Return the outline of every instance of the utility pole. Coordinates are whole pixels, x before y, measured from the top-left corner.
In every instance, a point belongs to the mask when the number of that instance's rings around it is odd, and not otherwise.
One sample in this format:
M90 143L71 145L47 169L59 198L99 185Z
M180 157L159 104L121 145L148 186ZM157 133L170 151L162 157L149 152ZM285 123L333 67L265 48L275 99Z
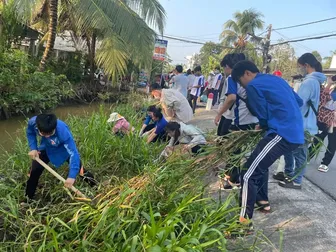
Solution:
M267 71L268 63L270 62L268 58L268 54L270 47L270 41L272 28L272 24L270 24L268 28L268 32L264 42L263 45L263 52L262 50L263 56L263 73L266 73Z

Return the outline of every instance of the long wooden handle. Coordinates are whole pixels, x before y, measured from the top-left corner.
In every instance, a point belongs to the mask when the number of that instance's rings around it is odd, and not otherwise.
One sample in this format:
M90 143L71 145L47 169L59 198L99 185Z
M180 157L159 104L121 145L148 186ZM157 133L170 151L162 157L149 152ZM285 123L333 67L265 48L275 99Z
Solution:
M40 164L53 175L59 180L64 183L65 183L65 179L61 176L48 165L44 162L38 157L34 159ZM70 189L74 192L79 196L83 198L87 199L87 197L77 189L76 189L73 185Z

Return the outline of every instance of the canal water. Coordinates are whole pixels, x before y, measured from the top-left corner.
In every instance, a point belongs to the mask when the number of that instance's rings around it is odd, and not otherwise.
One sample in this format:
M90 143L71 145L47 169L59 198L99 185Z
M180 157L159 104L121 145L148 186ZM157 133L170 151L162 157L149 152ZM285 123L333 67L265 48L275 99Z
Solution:
M15 139L22 131L23 127L26 126L27 121L28 117L23 116L21 117L14 117L7 120L0 121L0 149L3 150L8 151L13 147ZM99 111L101 103L94 103L89 105L74 105L61 107L57 108L53 111L57 116L60 120L66 120L69 115L76 116L83 116L95 112ZM105 106L106 109L110 106Z

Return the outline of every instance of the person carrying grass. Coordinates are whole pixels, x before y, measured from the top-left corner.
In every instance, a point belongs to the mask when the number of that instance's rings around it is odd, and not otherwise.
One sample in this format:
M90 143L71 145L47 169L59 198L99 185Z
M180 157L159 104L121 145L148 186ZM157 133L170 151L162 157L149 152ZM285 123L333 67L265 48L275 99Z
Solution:
M264 211L270 211L270 207L268 197L268 175L269 167L280 157L296 149L305 142L304 133L303 119L301 115L300 108L303 104L302 100L287 83L286 81L281 78L267 74L260 74L256 65L249 61L244 60L239 62L234 66L231 74L233 81L239 84L246 89L247 97L247 104L252 113L259 119L260 128L265 130L266 134L263 139L259 142L241 170L241 185L240 200L241 210L239 219L241 223L251 225L254 209L256 202Z
M50 162L58 168L66 162L69 163L70 169L66 180L64 186L68 188L72 187L78 174L87 182L92 186L96 185L93 175L89 172L84 170L80 158L74 139L67 124L60 120L58 120L55 114L41 114L32 118L28 121L28 125L26 133L30 150L31 151L27 154L33 159L28 181L27 181L25 194L29 199L33 199L35 194L39 179L45 168L34 159L39 158L46 164ZM41 137L40 145L38 145L37 137Z

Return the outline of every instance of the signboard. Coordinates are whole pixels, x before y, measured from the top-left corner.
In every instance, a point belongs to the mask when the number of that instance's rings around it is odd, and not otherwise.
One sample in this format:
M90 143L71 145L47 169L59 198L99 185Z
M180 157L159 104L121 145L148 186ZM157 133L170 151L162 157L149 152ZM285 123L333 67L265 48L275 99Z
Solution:
M166 54L168 42L169 41L165 40L156 39L155 43L155 47L154 52L153 59L163 61L166 59Z

